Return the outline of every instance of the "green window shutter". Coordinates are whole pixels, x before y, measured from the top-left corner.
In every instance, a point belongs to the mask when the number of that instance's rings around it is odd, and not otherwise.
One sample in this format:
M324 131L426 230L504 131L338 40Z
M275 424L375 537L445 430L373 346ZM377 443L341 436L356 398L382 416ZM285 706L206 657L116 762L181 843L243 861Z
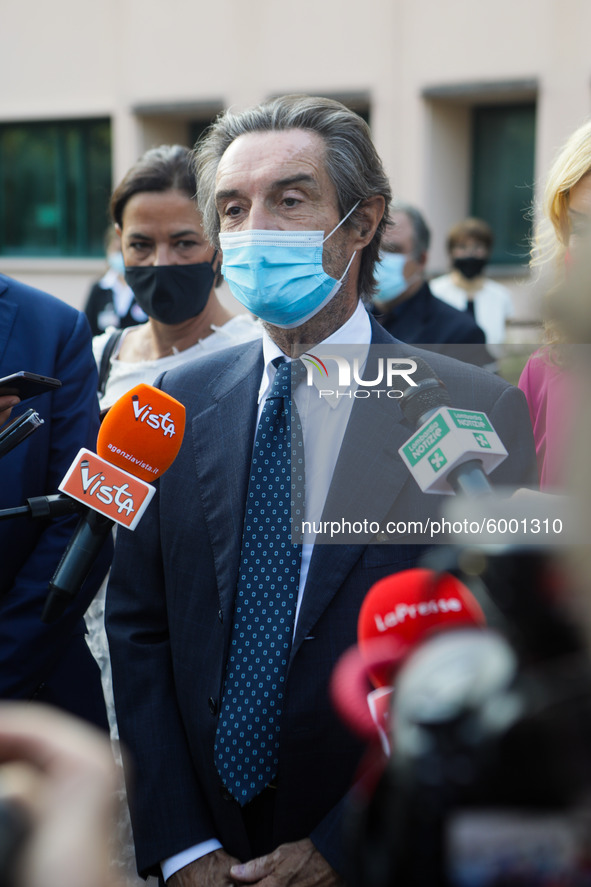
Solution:
M496 237L490 262L500 264L522 264L527 262L531 229L530 215L533 196L535 129L535 103L485 106L478 106L473 109L472 154L472 197L470 215L486 220L491 227Z
M95 120L0 124L0 254L14 256L53 256L76 257L104 255L104 233L108 223L108 204L111 191L111 135L110 120Z

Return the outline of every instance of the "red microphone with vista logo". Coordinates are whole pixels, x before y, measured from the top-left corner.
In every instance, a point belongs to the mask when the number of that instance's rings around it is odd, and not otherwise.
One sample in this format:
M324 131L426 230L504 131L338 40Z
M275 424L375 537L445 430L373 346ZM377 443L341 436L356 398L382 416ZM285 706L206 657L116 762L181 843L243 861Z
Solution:
M60 616L81 587L114 523L134 531L156 489L147 481L160 477L172 463L182 444L185 421L185 408L180 402L153 386L140 384L119 398L104 418L97 439L97 453L81 448L58 489L88 507L65 551L49 585L49 593L42 616L44 623L52 622Z
M388 721L394 674L410 651L429 636L442 630L486 625L484 613L470 590L452 574L436 572L425 568L413 568L383 578L371 587L362 604L358 620L358 644L344 655L334 671L331 687L333 701L338 711L351 728L366 738L371 738L378 732L387 750ZM375 689L368 694L368 680Z

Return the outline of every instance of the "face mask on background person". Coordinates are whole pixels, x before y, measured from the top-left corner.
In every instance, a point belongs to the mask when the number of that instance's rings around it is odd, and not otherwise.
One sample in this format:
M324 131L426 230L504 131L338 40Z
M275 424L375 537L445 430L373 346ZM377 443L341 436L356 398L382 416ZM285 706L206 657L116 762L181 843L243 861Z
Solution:
M193 264L130 266L125 268L125 279L133 291L136 301L149 317L168 325L179 324L201 313L205 307L215 279L215 272L213 268L216 253L211 263L207 262Z
M482 271L487 263L487 259L485 258L474 256L466 256L462 257L458 257L453 259L453 267L468 280L470 280L478 276Z
M236 299L259 319L282 328L292 328L300 325L315 316L337 293L354 257L354 251L339 281L331 277L323 269L323 245L358 206L359 200L349 212L325 238L323 231L303 231L255 230L220 234L220 243L223 253L222 273Z
M383 305L395 299L407 289L410 283L404 276L404 270L407 259L406 255L402 253L383 252L380 256L380 260L377 264L375 273L377 284L377 291L373 299L375 305Z

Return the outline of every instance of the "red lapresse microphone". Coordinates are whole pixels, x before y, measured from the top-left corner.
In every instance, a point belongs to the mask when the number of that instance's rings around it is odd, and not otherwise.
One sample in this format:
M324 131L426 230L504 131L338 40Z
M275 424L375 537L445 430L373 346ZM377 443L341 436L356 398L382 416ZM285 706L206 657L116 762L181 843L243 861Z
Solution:
M140 384L119 398L104 418L97 439L97 453L81 448L58 489L87 506L87 510L74 533L49 585L49 593L41 619L45 622L52 622L61 615L82 586L104 542L115 522L134 531L156 489L147 481L158 479L170 466L181 447L185 423L185 408L180 402L153 386Z
M379 735L386 750L388 745L388 718L394 675L410 651L432 634L443 630L486 625L484 613L470 590L455 576L422 568L413 568L383 578L372 586L363 601L358 620L358 644L342 657L334 671L331 686L333 702L344 721L356 732L367 739ZM370 682L375 689L368 693Z
M440 573L424 568L413 568L381 579L371 587L363 602L358 619L358 645L362 656L369 663L374 642L383 638L392 639L410 649L418 644L426 635L439 630L486 624L484 613L470 590L458 579L450 573ZM391 685L392 669L385 666L370 667L368 673L375 687Z

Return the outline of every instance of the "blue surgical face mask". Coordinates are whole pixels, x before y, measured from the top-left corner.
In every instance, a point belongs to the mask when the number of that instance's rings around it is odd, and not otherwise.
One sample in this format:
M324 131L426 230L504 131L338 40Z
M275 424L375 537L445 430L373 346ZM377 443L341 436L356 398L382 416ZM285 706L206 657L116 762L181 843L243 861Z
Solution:
M338 291L355 255L354 251L341 278L337 281L324 272L322 260L324 243L351 214L359 201L325 238L323 231L305 231L253 230L220 234L220 245L223 251L222 273L236 299L259 319L285 329L300 326L323 309Z
M407 259L406 254L387 252L383 252L377 265L375 274L377 283L377 291L373 301L379 305L385 304L397 298L408 288L410 282L404 278L404 270Z

